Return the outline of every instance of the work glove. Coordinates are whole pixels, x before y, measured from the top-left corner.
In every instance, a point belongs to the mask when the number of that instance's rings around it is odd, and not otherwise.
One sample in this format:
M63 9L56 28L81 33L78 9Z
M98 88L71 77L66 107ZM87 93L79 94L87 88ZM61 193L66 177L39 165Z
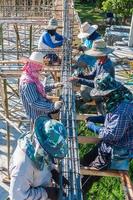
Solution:
M55 187L46 187L45 189L47 193L48 197L48 199L53 200L58 200L59 194L59 189Z
M100 126L95 125L93 122L88 121L86 125L87 128L97 134L99 134L100 130L102 127Z
M72 82L80 80L79 79L79 78L75 76L71 77L67 80L71 82Z
M48 199L53 200L58 200L59 196L59 191L60 189L56 187L46 187L45 189L47 193L48 197ZM63 197L67 196L66 195L66 194L63 190Z
M56 184L59 185L59 179L60 175L59 172L55 169L54 169L50 172L52 173L52 177ZM63 175L62 179L63 187L66 187L64 186L69 185L69 182Z
M63 87L63 82L58 82L54 84L55 88Z
M54 104L54 109L56 110L60 110L63 104L63 102L61 101L56 101Z

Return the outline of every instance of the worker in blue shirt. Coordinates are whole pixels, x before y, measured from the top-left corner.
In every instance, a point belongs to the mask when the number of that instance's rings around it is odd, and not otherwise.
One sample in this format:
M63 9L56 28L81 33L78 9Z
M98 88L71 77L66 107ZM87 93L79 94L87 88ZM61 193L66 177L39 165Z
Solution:
M89 166L91 169L100 170L109 168L113 169L124 170L128 170L129 159L133 156L133 136L132 132L133 128L133 94L123 85L112 77L107 73L104 73L99 75L95 80L95 86L93 90L92 88L91 95L93 98L97 98L99 96L102 98L105 105L105 109L106 113L104 123L102 126L95 125L95 123L88 121L87 124L88 129L94 132L98 135L101 140L91 151L84 155L83 159L81 160L81 164L85 166ZM83 190L84 196L91 187L94 182L95 181L99 180L99 177L91 176L84 176L82 180L83 186Z
M68 80L73 81L74 81L80 84L81 84L80 92L81 96L82 97L84 102L87 102L91 100L90 92L94 86L94 80L99 74L104 73L109 73L113 78L115 75L115 71L111 61L109 57L108 58L108 54L112 52L113 51L111 48L107 48L106 45L105 41L102 39L100 39L93 42L93 45L91 49L87 51L86 52L87 55L91 55L92 57L96 57L97 59L97 63L96 61L95 66L93 70L87 75L80 74L76 77L72 77ZM99 112L103 114L103 112L102 106L103 105L99 104L99 100L97 98L97 106L98 112Z
M63 36L57 33L56 30L58 26L58 23L56 19L55 18L51 18L49 22L46 28L46 29L40 37L39 40L38 44L38 48L40 51L44 51L48 52L47 55L50 58L51 64L55 62L59 62L60 64L60 58L58 57L53 49L59 47L63 45Z
M97 59L96 58L96 57L89 55L85 54L85 51L91 49L94 41L98 39L101 39L101 35L97 32L98 26L99 25L91 25L87 22L85 22L81 25L81 29L79 34L78 35L78 39L79 37L82 41L82 45L79 46L79 51L81 51L84 53L82 54L81 55L77 57L77 63L80 62L86 63L88 67L89 68L93 67Z

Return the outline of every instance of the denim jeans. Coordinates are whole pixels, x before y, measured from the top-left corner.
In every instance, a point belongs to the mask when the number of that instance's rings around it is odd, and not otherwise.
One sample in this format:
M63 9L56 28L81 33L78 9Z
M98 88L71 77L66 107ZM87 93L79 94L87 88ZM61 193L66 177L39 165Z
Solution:
M111 155L110 153L108 154L102 154L104 155L99 154L99 149L101 145L101 142L97 144L91 151L84 155L84 156L81 160L81 162L80 162L82 166L87 166L92 167L96 165L98 166L97 170L101 170L106 169L110 166L111 159ZM87 200L85 196L86 196L87 191L92 187L93 183L99 180L100 180L101 176L92 176L84 175L82 179L82 188L84 199L85 200ZM101 161L102 159L102 165L100 165Z

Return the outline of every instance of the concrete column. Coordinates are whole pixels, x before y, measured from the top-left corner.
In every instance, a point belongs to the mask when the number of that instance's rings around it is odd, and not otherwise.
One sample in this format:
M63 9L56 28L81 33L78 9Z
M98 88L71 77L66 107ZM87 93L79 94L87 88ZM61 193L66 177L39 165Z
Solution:
M129 47L133 47L133 14L132 17L130 29L129 38L128 45Z

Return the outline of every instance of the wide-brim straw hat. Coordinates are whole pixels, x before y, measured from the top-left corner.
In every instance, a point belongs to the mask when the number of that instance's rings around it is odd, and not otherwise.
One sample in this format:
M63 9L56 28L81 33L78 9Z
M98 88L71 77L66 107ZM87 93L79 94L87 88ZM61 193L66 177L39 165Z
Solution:
M66 136L67 135L66 130L64 126L61 122L58 121L45 116L41 116L37 118L35 122L35 128L34 128L36 136L41 146L50 156L54 158L58 158L60 159L64 158L67 153L67 149Z
M99 57L107 55L113 52L113 49L112 49L108 47L106 47L106 44L104 40L102 39L98 39L94 41L92 45L92 48L84 52L85 54L90 56Z
M31 61L35 63L43 65L44 63L44 58L47 54L44 52L32 52L32 53L29 58L25 57L23 57L19 60L24 64L26 64L26 63Z
M90 93L91 97L100 97L105 96L118 89L122 87L123 85L119 82L114 79L116 78L114 78L108 73L103 73L99 75L95 78L94 83L94 87L95 85L94 89L92 89Z
M58 22L55 18L51 18L48 23L48 24L45 28L48 30L55 30L58 26Z
M80 33L78 34L78 38L83 39L83 38L87 38L89 36L93 34L91 33L93 33L98 29L98 25L91 25L87 22L83 23L81 26Z

